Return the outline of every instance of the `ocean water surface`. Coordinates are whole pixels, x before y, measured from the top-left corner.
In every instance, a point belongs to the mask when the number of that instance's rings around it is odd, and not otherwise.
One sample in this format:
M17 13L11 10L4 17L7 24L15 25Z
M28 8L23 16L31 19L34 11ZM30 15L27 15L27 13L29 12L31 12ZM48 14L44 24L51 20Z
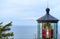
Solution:
M11 29L11 31L15 32L14 33L14 39L34 39L37 32L37 26L12 26Z
M36 37L37 31L37 26L12 26L11 29L12 32L13 30L14 34L14 39L34 39ZM60 39L60 34L58 32L58 39Z

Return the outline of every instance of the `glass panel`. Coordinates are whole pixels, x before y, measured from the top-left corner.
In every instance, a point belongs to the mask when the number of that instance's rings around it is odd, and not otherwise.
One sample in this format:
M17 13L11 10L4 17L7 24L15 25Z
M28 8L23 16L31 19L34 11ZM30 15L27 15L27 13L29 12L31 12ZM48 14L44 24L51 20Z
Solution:
M52 25L53 31L53 39L57 39L57 26L58 28L57 23L49 23Z
M54 24L51 25L51 23L43 23L42 26L43 24L42 29L42 38L45 39L52 39L53 38L53 34L54 26L53 28Z
M37 34L38 32L37 37L39 39L40 37L40 23L38 23L38 29L37 27L38 31Z
M42 23L40 23L40 39L42 39Z
M38 37L36 38L41 39L42 39L42 23L38 23Z
M57 26L58 28L57 23L38 23L38 38L41 39L57 39L57 32L58 34L57 30Z
M54 37L55 35L55 24L54 23L50 23L53 29L53 39L56 37Z
M56 39L56 24L54 22L54 38Z
M54 30L55 28L54 33L54 38L57 39L57 31L58 33L57 26L58 28L57 23L54 23L54 27L55 25Z

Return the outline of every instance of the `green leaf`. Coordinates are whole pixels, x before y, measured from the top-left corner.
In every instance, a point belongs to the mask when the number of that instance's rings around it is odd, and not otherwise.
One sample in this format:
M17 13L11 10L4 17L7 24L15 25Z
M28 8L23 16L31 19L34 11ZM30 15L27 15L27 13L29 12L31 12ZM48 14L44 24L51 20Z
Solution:
M12 22L11 22L7 24L3 27L3 28L7 27L12 26Z
M9 23L4 26L0 26L0 38L5 37L14 36L13 32L9 33L2 33L8 30L10 30L12 29L8 27L12 25L12 22L11 22ZM0 24L2 24L1 22Z
M10 28L3 28L2 31L12 30Z
M13 31L12 33L2 34L3 37L14 36Z

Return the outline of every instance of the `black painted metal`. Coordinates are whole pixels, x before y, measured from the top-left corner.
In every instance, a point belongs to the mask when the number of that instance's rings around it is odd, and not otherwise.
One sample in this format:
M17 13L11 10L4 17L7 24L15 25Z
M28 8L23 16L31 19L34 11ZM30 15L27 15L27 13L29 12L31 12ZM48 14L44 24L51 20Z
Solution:
M37 18L38 23L42 22L46 22L57 23L59 20L58 19L54 17L49 14L50 9L48 7L46 10L46 15L45 15L42 17L38 19Z

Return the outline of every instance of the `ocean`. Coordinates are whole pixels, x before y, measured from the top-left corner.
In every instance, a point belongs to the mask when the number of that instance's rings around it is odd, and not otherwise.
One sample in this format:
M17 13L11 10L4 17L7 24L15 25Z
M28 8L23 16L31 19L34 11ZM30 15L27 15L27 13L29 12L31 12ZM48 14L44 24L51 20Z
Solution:
M12 32L14 32L14 37L13 35L14 39L34 39L36 37L37 31L37 26L12 26L11 29ZM59 37L60 37L59 33L58 35L58 39L60 39Z
M37 26L12 26L11 29L12 32L14 32L14 39L34 39L37 32Z

